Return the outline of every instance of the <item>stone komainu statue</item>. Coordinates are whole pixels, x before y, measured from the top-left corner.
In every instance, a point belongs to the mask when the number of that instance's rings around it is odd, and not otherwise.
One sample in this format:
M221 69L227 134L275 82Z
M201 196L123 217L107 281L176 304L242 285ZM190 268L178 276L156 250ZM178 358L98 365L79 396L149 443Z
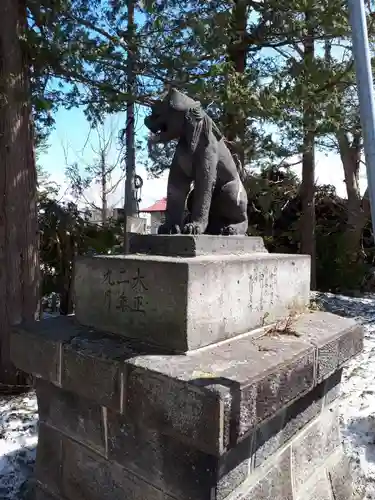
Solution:
M208 115L203 110L200 103L179 92L175 89L171 89L163 100L155 102L152 107L152 114L145 119L145 124L154 135L154 142L168 142L175 139L179 139L170 169L168 182L166 219L159 229L159 234L200 234L204 233L218 235L245 234L248 228L247 209L247 196L239 175L235 161L225 142L221 133ZM183 221L185 206L189 194L187 205L189 212L188 220ZM195 188L190 191L193 182Z

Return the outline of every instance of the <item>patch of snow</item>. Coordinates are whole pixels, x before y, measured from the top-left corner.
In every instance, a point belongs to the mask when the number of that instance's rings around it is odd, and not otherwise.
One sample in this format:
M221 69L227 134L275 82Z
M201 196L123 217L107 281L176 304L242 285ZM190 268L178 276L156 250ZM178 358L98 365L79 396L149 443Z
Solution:
M326 309L338 314L355 318L363 324L365 329L365 338L363 352L349 363L343 374L342 392L340 400L340 420L343 440L346 451L356 462L359 467L360 472L365 482L365 500L375 500L375 295L370 295L360 298L356 298L327 294L320 297Z
M31 392L26 395L20 396L9 396L0 398L0 498L3 500L23 500L27 492L27 480L32 473L35 460L37 440L37 428L38 418L36 397L34 392Z
M346 451L358 464L366 483L366 496L364 500L375 500L375 295L369 295L361 298L357 298L328 294L313 294L313 298L324 304L324 308L334 313L355 318L363 324L366 332L363 352L349 363L345 370L340 401L340 417L343 440ZM31 476L35 460L35 453L37 442L37 434L38 418L36 397L34 391L26 395L13 397L0 397L0 499L5 500L26 500L27 491L26 480Z

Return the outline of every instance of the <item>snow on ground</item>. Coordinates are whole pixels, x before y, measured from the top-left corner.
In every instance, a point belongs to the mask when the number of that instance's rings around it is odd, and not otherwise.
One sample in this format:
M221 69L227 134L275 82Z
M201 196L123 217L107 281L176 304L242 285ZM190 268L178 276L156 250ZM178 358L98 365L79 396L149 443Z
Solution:
M366 332L364 350L362 354L350 362L344 373L344 379L340 401L342 434L345 448L358 464L366 482L366 500L375 500L375 295L360 298L356 298L327 294L317 294L316 299L324 304L325 309L344 316L354 317L364 324ZM37 440L37 405L34 391L26 395L11 397L0 397L0 500L27 500L27 480L32 473L34 463Z
M35 453L37 441L37 425L38 419L36 398L34 393L30 392L29 394L21 396L5 397L0 398L0 498L4 500L26 500L27 492L27 483L25 482L31 474L35 460Z
M375 299L374 295L363 298L354 298L327 294L320 297L326 309L338 314L355 318L362 322L365 328L365 339L363 352L350 362L344 373L344 379L340 404L341 412L341 426L344 445L348 454L352 456L358 465L366 484L366 495L364 500L375 500Z

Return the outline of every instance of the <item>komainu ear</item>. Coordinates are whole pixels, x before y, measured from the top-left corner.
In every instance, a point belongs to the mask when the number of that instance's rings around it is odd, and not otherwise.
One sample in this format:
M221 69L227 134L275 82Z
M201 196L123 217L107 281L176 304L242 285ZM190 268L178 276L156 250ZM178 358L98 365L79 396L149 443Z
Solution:
M196 106L201 104L200 103L183 94L176 89L173 88L169 90L168 96L169 102L171 107L177 111L181 111L185 112L194 107L198 107Z

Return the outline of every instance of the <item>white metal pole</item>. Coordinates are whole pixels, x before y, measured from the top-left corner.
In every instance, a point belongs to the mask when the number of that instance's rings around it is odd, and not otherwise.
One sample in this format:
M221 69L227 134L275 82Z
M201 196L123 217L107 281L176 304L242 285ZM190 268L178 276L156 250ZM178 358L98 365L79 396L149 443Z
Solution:
M129 235L130 229L128 226L128 217L133 217L137 215L136 201L135 178L136 167L135 162L135 125L134 120L135 116L134 91L135 76L134 69L135 48L134 43L134 38L135 26L134 22L135 10L135 0L127 0L128 16L128 25L127 29L128 33L127 75L127 87L128 99L126 111L126 172L125 189L124 212L124 253L129 254Z
M375 113L374 94L372 72L365 7L364 0L348 0L349 15L352 32L352 51L356 71L357 89L360 108L360 117L363 135L368 185L373 231L375 236Z

